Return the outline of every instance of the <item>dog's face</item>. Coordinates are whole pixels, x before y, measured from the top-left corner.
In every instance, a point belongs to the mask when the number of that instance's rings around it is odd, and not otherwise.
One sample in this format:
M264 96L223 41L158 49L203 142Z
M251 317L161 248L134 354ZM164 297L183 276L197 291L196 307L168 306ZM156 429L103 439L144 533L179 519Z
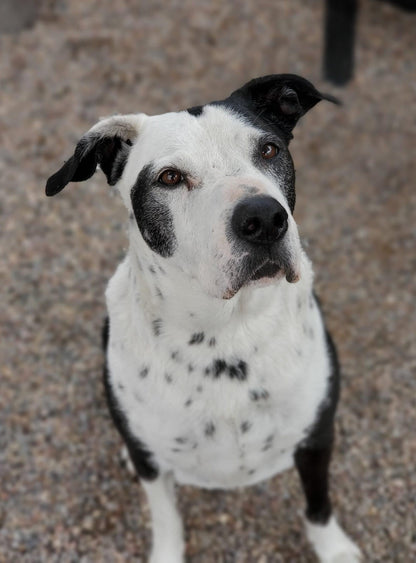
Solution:
M47 194L54 195L70 181L81 181L91 176L99 163L111 185L117 185L125 204L137 223L137 241L199 283L207 294L220 298L232 298L241 287L250 284L266 284L285 276L289 282L297 282L300 244L296 225L292 215L295 203L295 183L293 163L288 148L292 130L298 119L323 98L335 100L316 91L310 83L294 75L274 75L252 81L225 100L184 111L150 117L143 114L113 117L98 123L80 141L73 157L48 181Z

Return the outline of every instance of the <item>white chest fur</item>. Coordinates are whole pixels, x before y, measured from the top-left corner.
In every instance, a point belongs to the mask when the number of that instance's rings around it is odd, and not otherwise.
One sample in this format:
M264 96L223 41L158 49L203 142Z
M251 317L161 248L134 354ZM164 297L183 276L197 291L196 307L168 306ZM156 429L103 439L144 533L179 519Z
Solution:
M143 295L143 284L138 290L138 280L129 257L120 265L106 292L110 319L110 341L108 355L111 384L132 431L151 453L159 468L173 471L178 482L208 487L231 487L247 485L269 477L291 466L294 450L314 421L326 392L329 369L322 318L311 294L312 277L308 260L304 256L302 278L298 284L289 284L284 280L275 286L240 291L236 299L208 308L206 302L198 304L193 295L179 296L174 305L157 304L152 294Z

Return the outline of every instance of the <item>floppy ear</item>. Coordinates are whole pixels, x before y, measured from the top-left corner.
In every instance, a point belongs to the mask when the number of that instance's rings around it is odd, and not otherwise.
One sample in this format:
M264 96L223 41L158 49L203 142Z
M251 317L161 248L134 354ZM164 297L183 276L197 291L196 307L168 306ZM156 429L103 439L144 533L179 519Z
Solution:
M58 171L49 178L46 185L46 196L56 195L70 182L80 182L88 179L95 173L98 163L106 176L109 185L115 185L121 176L132 144L137 137L140 126L145 114L132 114L128 115L117 115L101 120L95 125L80 139L73 154Z
M277 74L266 76L252 80L231 94L230 98L247 107L259 121L263 120L270 125L276 125L286 134L288 141L293 137L291 133L297 122L302 116L319 102L324 99L340 105L339 100L330 95L321 93L307 80L294 74Z

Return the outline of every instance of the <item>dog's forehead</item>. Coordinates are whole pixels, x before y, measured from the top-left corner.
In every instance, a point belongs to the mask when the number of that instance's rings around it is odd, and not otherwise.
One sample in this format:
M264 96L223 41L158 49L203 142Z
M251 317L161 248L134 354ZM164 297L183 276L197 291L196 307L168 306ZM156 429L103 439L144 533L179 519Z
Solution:
M229 109L214 105L205 105L197 116L187 111L173 112L155 116L149 116L144 123L136 144L136 150L142 162L167 157L173 159L177 156L188 155L189 158L198 158L202 156L229 154L234 150L239 153L249 151L254 141L262 135L261 129L254 127L241 115Z

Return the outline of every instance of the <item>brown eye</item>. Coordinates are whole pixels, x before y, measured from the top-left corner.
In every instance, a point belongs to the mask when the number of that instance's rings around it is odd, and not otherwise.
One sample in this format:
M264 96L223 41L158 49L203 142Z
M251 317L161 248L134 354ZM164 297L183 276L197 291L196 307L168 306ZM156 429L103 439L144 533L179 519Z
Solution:
M162 184L168 186L174 186L180 183L183 179L182 173L175 169L168 169L163 172L159 175L158 181Z
M262 146L261 152L262 158L266 159L270 159L274 157L279 153L279 149L275 144L271 143L268 143Z

